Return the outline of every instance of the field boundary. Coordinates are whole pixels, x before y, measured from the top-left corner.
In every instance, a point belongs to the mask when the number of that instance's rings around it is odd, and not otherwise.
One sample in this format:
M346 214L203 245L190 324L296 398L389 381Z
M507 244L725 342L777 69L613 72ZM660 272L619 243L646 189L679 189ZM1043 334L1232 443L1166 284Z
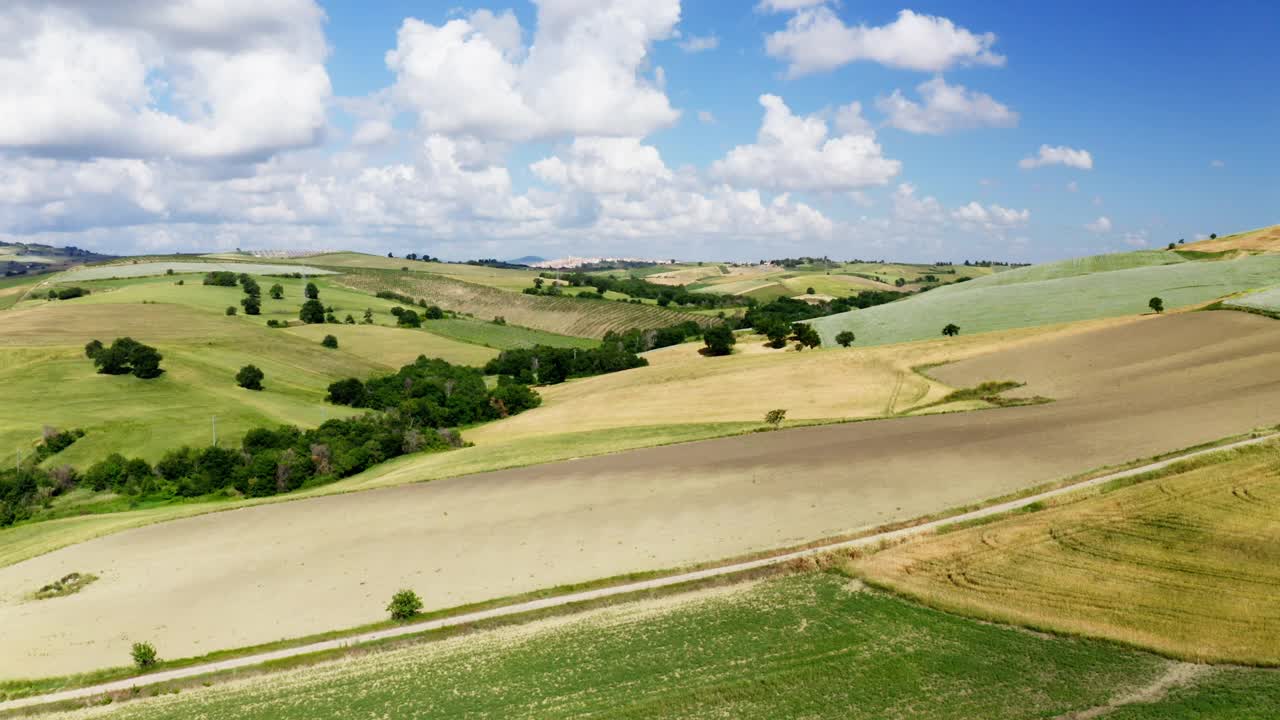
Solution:
M1187 460L1213 453L1228 451L1275 440L1280 434L1270 433L1182 453L1134 467L1111 472L956 514L894 529L873 530L861 536L829 542L818 542L797 550L782 551L747 560L648 579L547 597L275 650L151 673L146 675L0 702L0 714L55 704L86 700L114 693L138 693L141 688L222 673L314 655L357 648L361 646L489 621L615 598L768 569L830 553L902 541L912 536L935 531L952 524L970 522L1015 511L1050 498L1165 469Z

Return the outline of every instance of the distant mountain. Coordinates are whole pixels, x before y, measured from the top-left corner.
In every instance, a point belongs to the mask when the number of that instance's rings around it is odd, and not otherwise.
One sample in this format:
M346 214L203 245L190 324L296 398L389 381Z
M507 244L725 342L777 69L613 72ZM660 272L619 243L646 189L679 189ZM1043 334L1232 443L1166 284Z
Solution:
M532 265L533 263L544 262L546 259L538 256L525 256L507 261L512 264L525 265Z

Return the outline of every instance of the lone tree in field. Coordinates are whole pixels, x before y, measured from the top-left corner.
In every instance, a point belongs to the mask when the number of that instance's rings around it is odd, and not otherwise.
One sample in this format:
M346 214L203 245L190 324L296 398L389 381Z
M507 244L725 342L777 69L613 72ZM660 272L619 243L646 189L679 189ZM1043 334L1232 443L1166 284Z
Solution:
M767 412L765 416L765 422L771 426L776 430L785 419L787 411L786 409L775 409Z
M319 291L317 286L312 282L308 282L305 288L305 297L310 300L317 300L319 296Z
M331 349L338 349L338 339L333 334L328 334L323 339L321 343L324 347Z
M821 345L821 338L819 334L813 326L806 323L798 323L793 324L791 327L792 334L790 339L795 342L796 351L801 351L807 347L812 348L817 347Z
M960 332L960 327L952 323L948 323L942 330L942 335L949 337L957 336Z
M1210 236L1209 236L1211 240L1215 240L1217 238L1217 234L1215 233L1211 233Z
M815 293L815 288L809 286L806 290L806 294L810 295L814 295Z
M145 642L141 642L132 644L131 656L135 666L141 670L146 670L154 666L158 661L157 651L151 643Z
M225 310L225 316L235 316L237 313L237 309L233 306L228 306Z
M317 299L308 299L301 307L299 315L299 319L306 323L313 324L324 323L326 313L323 305Z
M732 348L736 341L734 334L726 324L717 324L704 332L703 337L705 345L705 354L715 356L731 355Z
M1160 297L1152 297L1148 304L1151 310L1158 314L1162 313L1164 308L1163 301Z
M371 308L365 310L363 317L363 324L373 324L373 312Z
M260 391L263 389L262 382L265 376L262 370L251 364L242 367L236 376L236 382L240 387L251 390Z
M398 621L405 621L411 619L421 612L423 605L423 600L411 589L402 589L393 595L392 599L387 608L392 619Z
M269 291L269 294L271 298L276 300L283 299L284 293L283 285L278 284L273 284Z
M109 346L105 346L98 340L91 341L85 348L86 356L93 360L98 373L112 375L132 374L141 379L150 379L158 377L162 374L160 363L163 357L156 349L136 341L129 337L118 338Z
M852 345L856 338L855 334L851 331L845 330L847 331L842 331L836 335L835 339L838 344L846 348Z

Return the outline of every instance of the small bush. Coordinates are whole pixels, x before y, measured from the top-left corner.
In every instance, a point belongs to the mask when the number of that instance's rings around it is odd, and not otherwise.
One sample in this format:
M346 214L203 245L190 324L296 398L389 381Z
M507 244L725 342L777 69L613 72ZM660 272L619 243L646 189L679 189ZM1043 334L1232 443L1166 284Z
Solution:
M852 345L856 338L854 333L846 330L837 334L835 338L836 342L843 347L848 347Z
M411 619L422 611L423 605L421 598L411 589L402 589L395 594L387 607L392 619L398 621L405 621Z
M339 345L338 340L334 335L330 334L324 337L321 343L324 347L332 349L337 349Z
M237 309L233 306L228 306L225 310L225 314L228 316L235 316L237 313Z
M145 670L154 666L158 661L157 651L151 643L145 642L141 642L132 644L131 656L136 667L141 670Z
M255 366L251 364L242 367L236 376L236 382L240 387L251 390L260 391L263 389L262 382L264 375L263 371Z
M775 409L767 412L765 416L765 422L773 427L776 430L785 419L787 410L783 409Z

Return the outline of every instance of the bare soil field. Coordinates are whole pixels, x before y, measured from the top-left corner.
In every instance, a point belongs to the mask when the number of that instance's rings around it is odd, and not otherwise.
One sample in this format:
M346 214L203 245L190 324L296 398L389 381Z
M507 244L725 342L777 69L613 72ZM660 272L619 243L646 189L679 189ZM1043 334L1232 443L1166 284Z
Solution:
M1223 252L1235 250L1262 252L1273 252L1280 248L1280 225L1267 227L1210 240L1205 240L1191 243L1181 247L1190 250L1202 252Z
M937 378L960 387L999 376L1029 381L1028 391L1059 397L1053 404L816 427L684 444L420 484L218 513L122 532L0 569L0 626L6 630L0 677L45 676L123 664L133 641L151 640L164 657L176 658L378 621L392 592L414 586L431 609L628 572L672 567L804 542L955 507L1112 464L1171 451L1280 421L1280 323L1253 315L1220 312L1171 315L1034 343L935 370ZM69 572L92 572L102 579L75 595L38 602L24 601L26 594Z

